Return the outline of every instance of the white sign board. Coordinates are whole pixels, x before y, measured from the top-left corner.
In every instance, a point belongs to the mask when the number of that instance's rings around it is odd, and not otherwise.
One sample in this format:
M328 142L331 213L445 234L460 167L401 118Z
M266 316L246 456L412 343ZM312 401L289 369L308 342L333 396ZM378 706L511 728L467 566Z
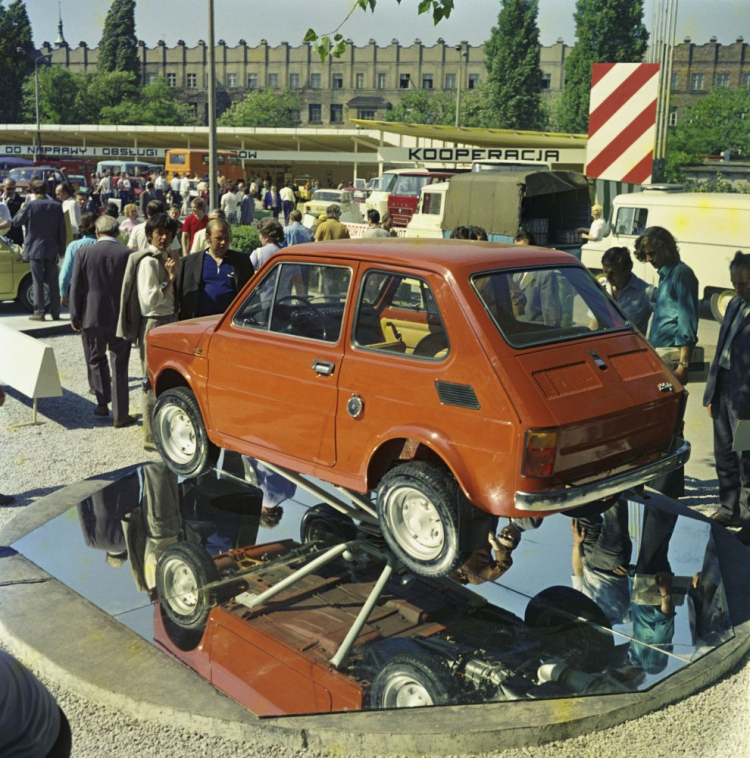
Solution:
M0 325L0 380L32 399L63 396L53 347L43 342L4 325Z

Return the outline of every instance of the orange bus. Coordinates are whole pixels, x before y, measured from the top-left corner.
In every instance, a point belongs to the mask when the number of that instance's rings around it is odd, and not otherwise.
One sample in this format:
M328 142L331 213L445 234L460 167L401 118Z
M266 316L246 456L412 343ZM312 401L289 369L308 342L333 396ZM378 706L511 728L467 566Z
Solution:
M181 149L167 150L165 161L165 174L170 175L176 172L180 175L188 172L191 178L197 174L201 178L208 173L209 156L207 150ZM246 179L241 160L237 152L227 151L218 151L217 160L217 170L229 181L237 181Z

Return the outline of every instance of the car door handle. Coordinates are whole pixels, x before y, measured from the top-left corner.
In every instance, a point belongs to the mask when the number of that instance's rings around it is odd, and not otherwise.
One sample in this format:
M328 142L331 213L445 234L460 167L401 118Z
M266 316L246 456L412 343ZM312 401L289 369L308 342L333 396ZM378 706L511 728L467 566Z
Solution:
M312 365L312 369L318 374L324 376L329 376L333 374L336 365L332 362L330 362L315 360Z

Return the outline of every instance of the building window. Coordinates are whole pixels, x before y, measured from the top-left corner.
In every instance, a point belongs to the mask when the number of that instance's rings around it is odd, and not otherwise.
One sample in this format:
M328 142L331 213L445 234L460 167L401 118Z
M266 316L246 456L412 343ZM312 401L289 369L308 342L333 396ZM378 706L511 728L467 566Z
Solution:
M375 120L375 111L371 110L359 109L358 112L358 118L364 120Z
M377 88L383 90L381 89L386 89L386 73L378 73L377 78Z
M671 107L669 112L668 123L669 126L675 126L677 122L677 107Z
M300 89L300 73L291 73L289 76L289 83L290 89Z
M332 104L330 107L330 123L343 123L343 105L339 104Z
M187 88L197 88L197 74L193 73L187 73Z
M468 78L468 89L476 89L479 83L480 78L479 74L470 74Z
M148 72L146 75L146 82L145 80L146 85L150 85L155 83L158 79L158 75L157 74L152 72Z
M355 89L364 89L364 73L355 73Z
M312 73L310 76L310 87L313 89L321 89L321 73Z
M308 109L308 122L313 123L320 123L322 120L322 109L320 104L309 104Z
M409 88L410 84L410 74L399 74L399 89L405 89Z
M247 82L248 89L253 90L258 88L258 73L249 73L248 76L248 84Z
M332 89L343 89L343 78L344 80L343 74L332 74Z
M272 89L279 89L279 75L276 73L268 73L268 87Z
M237 88L237 73L228 73L227 75L226 86L229 88Z
M729 83L730 77L729 73L721 73L716 75L716 80L715 87L729 87Z
M541 85L541 90L547 90L551 89L551 74L545 72L542 76Z
M174 73L168 73L166 76L167 85L172 88L175 88L177 85L177 75Z
M703 74L692 74L690 78L690 90L703 90Z
M676 73L672 73L671 76L670 88L673 91L677 90L678 86L678 74Z
M433 74L426 74L422 76L422 89L426 89L429 90L433 89Z
M452 90L456 89L456 73L449 73L445 75L445 90Z

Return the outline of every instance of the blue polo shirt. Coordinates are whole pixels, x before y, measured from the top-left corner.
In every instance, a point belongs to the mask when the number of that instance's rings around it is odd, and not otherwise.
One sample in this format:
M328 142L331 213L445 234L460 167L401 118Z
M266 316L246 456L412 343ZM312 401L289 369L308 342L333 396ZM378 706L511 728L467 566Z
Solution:
M203 286L199 297L198 313L202 316L222 314L231 303L237 292L232 266L225 259L219 266L208 252L203 252Z
M654 305L654 311L649 334L649 340L653 347L679 347L697 343L698 313L698 281L692 269L680 260L666 265L659 269L659 283Z

